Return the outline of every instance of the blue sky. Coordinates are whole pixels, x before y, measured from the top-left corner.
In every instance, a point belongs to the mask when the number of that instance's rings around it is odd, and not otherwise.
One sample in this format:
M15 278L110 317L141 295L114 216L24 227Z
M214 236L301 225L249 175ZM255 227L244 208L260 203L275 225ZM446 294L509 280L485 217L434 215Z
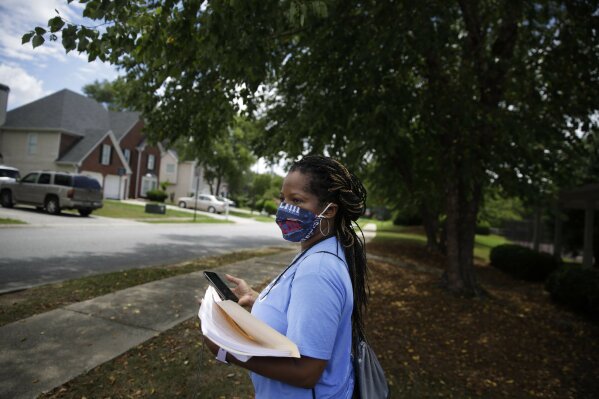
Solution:
M58 42L47 42L33 51L31 44L21 45L21 36L36 26L46 27L48 19L54 17L57 9L63 17L72 22L81 22L83 6L76 2L67 5L67 0L0 0L0 83L10 87L8 106L9 110L65 88L82 93L82 87L97 80L114 80L118 75L116 68L99 60L88 64L86 56L75 51L66 54L60 43L60 36Z

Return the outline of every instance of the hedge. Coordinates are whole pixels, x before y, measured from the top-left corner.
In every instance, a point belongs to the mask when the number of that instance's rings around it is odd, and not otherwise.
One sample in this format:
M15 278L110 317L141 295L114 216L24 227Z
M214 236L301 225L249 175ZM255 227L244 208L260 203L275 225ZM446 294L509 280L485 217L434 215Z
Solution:
M550 294L555 301L563 304L575 310L588 315L595 320L599 320L599 269L585 269L578 265L565 265L550 275L545 284L545 288Z
M154 190L150 190L146 192L146 198L152 201L160 202L164 202L168 195L166 192L158 189Z
M491 265L517 278L529 281L543 281L553 272L559 267L559 261L550 254L537 252L531 249L522 246L511 244L504 244L495 247L491 250L490 257Z

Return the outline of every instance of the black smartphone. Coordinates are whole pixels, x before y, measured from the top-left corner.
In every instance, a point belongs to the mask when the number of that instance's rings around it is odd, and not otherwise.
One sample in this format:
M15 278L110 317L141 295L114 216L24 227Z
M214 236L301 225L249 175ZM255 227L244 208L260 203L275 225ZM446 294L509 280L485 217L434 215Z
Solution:
M221 278L217 273L208 271L204 271L204 275L212 286L213 286L219 295L222 300L231 300L238 303L238 298L231 290L228 286Z

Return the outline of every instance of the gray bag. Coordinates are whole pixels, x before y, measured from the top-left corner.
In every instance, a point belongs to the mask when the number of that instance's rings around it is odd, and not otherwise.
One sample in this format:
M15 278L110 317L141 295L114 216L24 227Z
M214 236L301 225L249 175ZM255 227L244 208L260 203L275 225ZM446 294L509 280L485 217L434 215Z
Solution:
M356 388L353 390L358 394L358 399L386 399L390 397L389 388L382 368L374 352L368 343L362 339L358 344L354 354L354 362L355 380Z

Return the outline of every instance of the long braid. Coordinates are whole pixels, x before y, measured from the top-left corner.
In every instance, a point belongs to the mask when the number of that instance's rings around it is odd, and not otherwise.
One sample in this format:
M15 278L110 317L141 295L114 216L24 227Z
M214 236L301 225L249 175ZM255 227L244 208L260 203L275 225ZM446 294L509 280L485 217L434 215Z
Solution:
M364 337L364 322L363 315L367 308L369 291L368 282L368 270L366 258L364 236L362 231L356 222L364 212L366 204L367 193L359 179L340 163L334 159L322 156L306 156L292 165L290 171L299 171L310 176L310 183L307 189L318 197L322 207L331 202L338 204L338 210L334 221L336 237L343 246L349 270L354 296L354 306L352 316L352 326L354 333L354 338ZM361 233L359 237L355 231L353 223Z

